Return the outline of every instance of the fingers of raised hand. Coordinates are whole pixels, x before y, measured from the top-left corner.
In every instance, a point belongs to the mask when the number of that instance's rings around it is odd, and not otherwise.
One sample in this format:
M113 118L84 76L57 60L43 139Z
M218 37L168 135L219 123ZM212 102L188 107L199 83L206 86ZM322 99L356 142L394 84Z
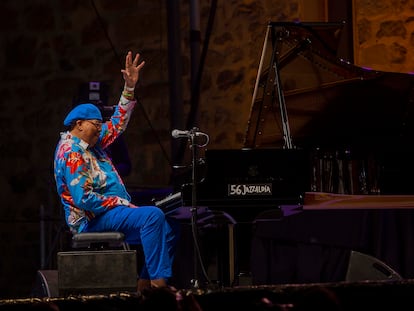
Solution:
M133 60L132 59L132 53L133 52L129 51L126 57L125 65L125 69L135 69L139 70L143 67L144 63L144 62L139 63L140 54L138 52L135 56Z
M140 56L138 52L135 56L134 60L133 61L133 65L136 66L138 65L139 58Z
M136 68L138 69L136 70L141 70L142 66L143 67L145 63L145 61L142 61Z

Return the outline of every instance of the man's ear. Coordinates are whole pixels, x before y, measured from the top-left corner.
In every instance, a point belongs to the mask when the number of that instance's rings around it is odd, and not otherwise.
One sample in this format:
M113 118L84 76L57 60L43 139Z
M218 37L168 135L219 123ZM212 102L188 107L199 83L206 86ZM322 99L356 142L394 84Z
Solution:
M76 120L75 122L74 129L75 127L78 131L82 131L82 120Z

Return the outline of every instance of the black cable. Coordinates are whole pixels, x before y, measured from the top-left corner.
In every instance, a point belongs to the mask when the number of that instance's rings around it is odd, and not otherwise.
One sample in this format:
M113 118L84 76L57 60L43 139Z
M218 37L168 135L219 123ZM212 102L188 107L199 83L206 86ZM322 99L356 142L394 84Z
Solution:
M138 103L142 110L144 116L147 121L150 128L153 133L156 133L155 129L154 129L150 120L146 112L140 99L138 98L136 98ZM160 139L158 135L154 135L165 157L165 158L169 164L169 167L172 167L172 163L168 155L168 154L162 144Z
M187 128L193 128L198 111L198 107L200 94L200 84L210 39L211 35L211 31L216 11L217 4L217 0L214 0L211 6L206 30L205 41L200 59L200 63L198 69L195 82L192 86L191 93L191 105L189 115L187 121ZM209 285L211 281L205 268L202 258L198 243L198 233L196 224L197 222L196 212L193 212L191 221L192 225L192 230L193 238L195 245L195 250L203 275ZM182 143L180 146L178 153L178 159L181 159L180 163L182 163L184 155L186 144ZM193 178L193 187L196 187L197 180ZM197 163L193 160L193 170L196 170L195 164ZM200 284L195 284L196 288ZM192 147L194 148L197 146L193 145Z
M167 152L166 151L162 144L160 139L157 133L152 125L152 123L142 104L141 99L140 101L137 97L137 101L142 110L143 115L146 120L160 147L165 158L169 164L170 167L172 167L172 164ZM121 70L123 65L122 64L121 59L118 54L114 45L106 29L105 23L104 22L94 2L94 0L91 0L91 3L95 11L97 17L99 21L107 39L118 62L120 66Z
M94 2L94 0L91 0L91 3L94 9L99 22L100 22L102 28L106 37L119 64L122 69L122 64L121 59L118 54L108 33L106 29L106 26Z
M191 90L191 97L190 101L191 105L186 125L187 129L195 127L195 119L197 115L200 95L200 89L201 79L205 62L209 44L211 33L216 11L217 5L217 0L213 0L210 9L207 25L204 44L200 58L200 63L199 65L195 82ZM185 149L187 145L186 143L182 143L179 149L177 158L181 164L184 157Z

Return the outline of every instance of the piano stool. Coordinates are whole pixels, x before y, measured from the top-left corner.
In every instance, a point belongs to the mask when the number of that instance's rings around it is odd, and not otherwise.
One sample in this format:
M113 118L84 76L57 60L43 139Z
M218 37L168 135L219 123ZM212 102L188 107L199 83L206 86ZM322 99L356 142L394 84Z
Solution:
M73 234L71 244L73 250L58 252L57 257L58 290L59 296L65 296L73 294L108 294L123 291L136 291L137 281L137 250L131 250L128 244L124 239L124 234L120 232L90 232L84 233Z
M130 249L128 243L125 242L124 238L124 234L120 232L85 232L83 233L77 233L72 236L71 245L73 249L101 250L108 249L119 249L128 250Z

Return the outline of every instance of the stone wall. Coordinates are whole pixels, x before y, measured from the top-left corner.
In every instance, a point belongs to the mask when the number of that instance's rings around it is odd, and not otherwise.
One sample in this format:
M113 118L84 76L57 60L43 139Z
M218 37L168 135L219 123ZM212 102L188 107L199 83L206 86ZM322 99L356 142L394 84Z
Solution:
M141 53L146 65L141 76L138 93L141 100L134 113L125 137L133 164L133 171L125 180L129 187L168 187L171 172L170 161L171 130L169 104L167 14L164 1L142 0L104 1L55 0L21 1L6 0L0 2L0 79L0 151L1 157L0 194L3 204L0 210L0 238L2 246L0 266L0 298L29 296L38 268L53 268L56 251L64 247L61 209L55 193L52 171L53 152L61 130L63 118L70 109L81 82L102 81L109 84L109 102L116 102L123 84L120 72L124 57L128 50ZM230 0L218 2L201 85L199 128L210 135L209 148L238 148L242 146L249 115L251 100L267 23L273 21L313 20L324 16L323 1L277 0ZM410 1L359 1L356 12L359 38L357 47L358 63L371 66L393 64L390 69L409 71L411 36ZM181 19L184 113L188 113L190 105L189 1L181 1ZM200 14L201 36L203 40L212 1L200 0ZM374 47L387 57L380 58L370 52ZM39 230L43 220L45 231Z
M355 45L355 61L357 65L371 68L376 70L407 73L414 71L414 1L410 0L405 1L385 0L369 1L371 0L356 0L354 5Z

